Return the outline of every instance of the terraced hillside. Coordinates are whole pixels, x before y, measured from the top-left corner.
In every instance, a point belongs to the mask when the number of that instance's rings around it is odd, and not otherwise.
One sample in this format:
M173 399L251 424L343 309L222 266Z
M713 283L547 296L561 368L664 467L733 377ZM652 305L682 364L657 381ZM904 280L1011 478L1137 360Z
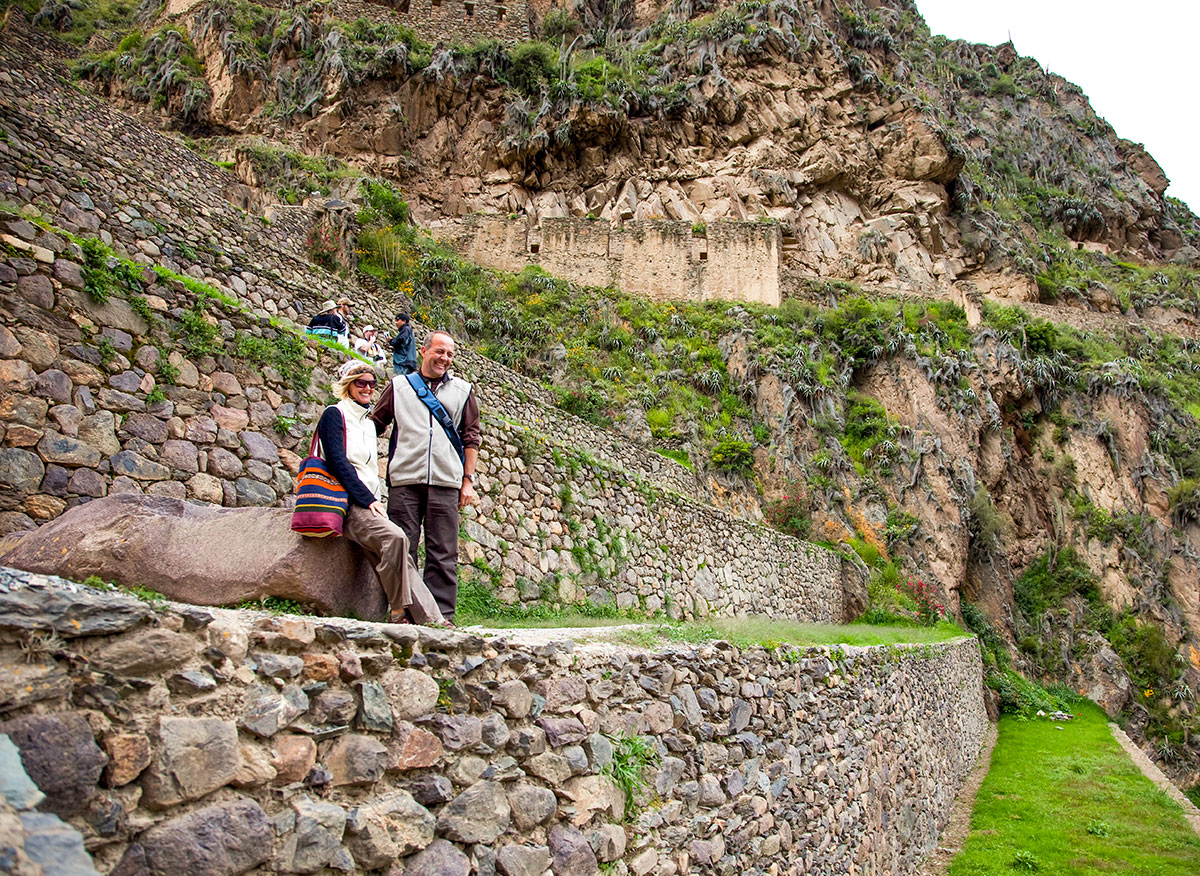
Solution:
M906 579L932 583L940 602L978 631L999 698L1017 696L1010 669L1089 691L1186 784L1195 782L1192 743L1200 663L1200 408L1195 216L1163 195L1165 180L1145 152L1121 140L1087 106L1086 98L1011 48L970 46L932 37L909 4L745 4L714 9L680 5L610 15L587 6L534 19L549 42L441 46L436 53L382 8L199 4L142 18L58 22L65 34L92 41L75 73L88 81L66 87L69 51L10 22L5 125L14 209L35 201L45 219L77 234L71 196L130 182L167 192L169 169L137 174L155 155L194 170L200 217L182 216L178 198L108 195L114 209L87 210L131 257L199 269L251 309L294 317L334 288L355 295L378 323L397 302L411 303L424 323L450 326L483 357L468 359L490 402L518 422L496 479L528 493L526 468L555 480L572 468L566 446L629 467L649 488L686 495L843 549L845 606L873 617L911 610ZM478 210L536 229L551 220L668 222L700 239L708 223L769 221L780 235L783 304L778 306L650 301L565 282L533 267L514 275L480 270L406 220L446 224ZM488 506L520 535L481 535L468 558L506 600L610 595L638 517L625 510L633 493L604 495L606 529L569 544L527 507ZM642 566L633 573L636 604L692 612L676 596L697 580L723 594L728 575L760 576L734 561L735 547ZM121 119L78 89L96 88L143 119L186 131L236 176ZM273 203L323 188L354 205L321 213L313 239L303 211ZM364 191L355 170L377 172L408 200ZM556 456L537 447L542 417L547 438L570 436ZM761 531L717 512L715 529ZM555 487L540 507L571 504ZM743 563L772 557L774 549L748 551ZM755 606L757 593L738 593L736 605Z

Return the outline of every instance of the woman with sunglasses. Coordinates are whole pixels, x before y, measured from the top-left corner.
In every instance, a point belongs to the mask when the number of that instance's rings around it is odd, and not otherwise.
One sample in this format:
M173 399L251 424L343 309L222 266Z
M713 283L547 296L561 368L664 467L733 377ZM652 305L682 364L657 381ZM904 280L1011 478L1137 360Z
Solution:
M343 528L343 535L363 548L372 561L389 603L392 621L447 626L431 594L409 558L408 541L403 531L389 520L379 495L382 484L378 471L378 445L375 425L368 417L376 384L376 376L371 364L352 360L344 365L332 388L339 401L325 409L317 425L321 452L329 470L347 491L349 505Z

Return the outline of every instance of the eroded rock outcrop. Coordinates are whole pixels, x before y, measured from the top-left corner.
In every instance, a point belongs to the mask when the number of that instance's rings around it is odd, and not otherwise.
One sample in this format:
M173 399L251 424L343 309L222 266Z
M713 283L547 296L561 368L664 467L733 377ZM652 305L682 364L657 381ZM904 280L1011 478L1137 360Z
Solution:
M290 510L262 508L228 509L206 507L171 498L114 495L82 505L26 536L2 560L5 564L37 572L66 575L82 580L92 575L130 587L145 587L162 593L170 598L199 605L233 605L270 596L295 600L332 614L378 620L387 612L386 599L371 566L357 547L342 539L308 539L290 531Z

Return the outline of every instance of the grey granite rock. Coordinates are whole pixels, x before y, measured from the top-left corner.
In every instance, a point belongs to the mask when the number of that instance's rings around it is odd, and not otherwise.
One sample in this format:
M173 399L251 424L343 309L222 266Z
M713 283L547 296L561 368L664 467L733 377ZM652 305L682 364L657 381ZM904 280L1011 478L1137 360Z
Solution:
M260 806L248 798L241 798L202 808L157 824L143 834L140 841L144 849L147 870L153 876L237 876L267 861L271 857L272 833L269 820Z

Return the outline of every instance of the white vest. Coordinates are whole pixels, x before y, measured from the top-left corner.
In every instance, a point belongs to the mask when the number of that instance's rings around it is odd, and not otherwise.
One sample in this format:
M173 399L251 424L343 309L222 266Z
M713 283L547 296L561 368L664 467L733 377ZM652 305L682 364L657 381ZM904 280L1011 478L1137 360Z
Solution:
M405 375L396 375L392 382L395 426L394 448L388 469L389 485L426 485L462 488L463 467L455 448L430 410L419 398ZM472 388L469 382L453 376L440 386L436 395L457 429L461 429L463 411Z
M381 487L378 465L378 442L374 423L367 418L368 410L351 399L341 399L336 406L344 415L346 436L346 457L354 467L363 485L379 499Z

